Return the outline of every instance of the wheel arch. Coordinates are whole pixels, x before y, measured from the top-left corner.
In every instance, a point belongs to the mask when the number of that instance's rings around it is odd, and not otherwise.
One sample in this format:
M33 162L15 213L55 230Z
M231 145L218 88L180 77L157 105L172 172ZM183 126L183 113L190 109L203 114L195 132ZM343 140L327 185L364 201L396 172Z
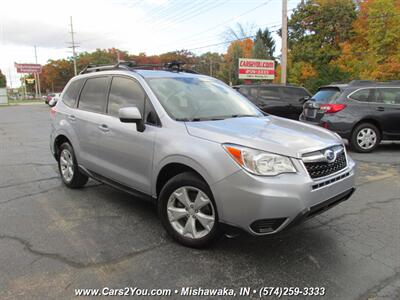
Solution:
M71 141L69 140L67 136L62 133L58 134L54 140L54 152L53 154L56 159L58 159L59 154L59 150L62 144L66 142L67 142L72 145Z
M358 122L354 124L351 133L352 133L351 136L353 135L355 128L361 124L365 123L369 123L372 124L378 128L381 137L382 139L383 133L383 132L379 122L376 119L372 118L365 118L358 121Z
M206 182L212 191L211 181L212 182L211 176L196 162L189 158L185 157L171 157L163 161L160 165L155 172L154 180L152 181L156 184L153 184L152 194L157 198L162 188L169 179L181 173L186 172L192 172L199 176L199 177Z

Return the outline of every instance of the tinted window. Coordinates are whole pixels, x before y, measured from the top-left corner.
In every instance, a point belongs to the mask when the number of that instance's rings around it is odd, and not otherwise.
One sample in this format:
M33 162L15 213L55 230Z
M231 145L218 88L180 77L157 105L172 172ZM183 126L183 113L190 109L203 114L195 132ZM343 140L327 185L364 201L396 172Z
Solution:
M374 96L372 100L370 101L377 102L387 104L400 104L400 88L380 88L378 89L374 89Z
M354 92L349 98L359 101L364 102L368 102L370 98L371 90L372 89L361 89L361 90Z
M118 117L119 109L125 107L129 107L136 106L140 111L143 116L144 106L145 94L139 83L131 79L122 77L114 77L112 81L109 97L108 110L108 114L113 116Z
M62 100L67 106L74 107L77 99L79 95L80 90L83 83L83 80L75 80L69 85L63 96Z
M299 88L282 88L284 97L289 99L292 100L298 100L307 96L310 96L306 90Z
M331 103L339 97L341 93L339 89L337 88L324 88L317 91L317 93L311 98L315 99L316 102L321 103Z
M246 97L251 100L253 100L257 98L258 90L256 87L241 87L241 88L237 90Z
M270 87L268 88L260 88L259 91L259 99L262 100L279 100L280 98L279 88L277 87Z
M108 82L108 77L97 77L95 78L91 78L87 80L82 91L79 102L79 108L85 110L96 112L104 112L105 110L107 96Z

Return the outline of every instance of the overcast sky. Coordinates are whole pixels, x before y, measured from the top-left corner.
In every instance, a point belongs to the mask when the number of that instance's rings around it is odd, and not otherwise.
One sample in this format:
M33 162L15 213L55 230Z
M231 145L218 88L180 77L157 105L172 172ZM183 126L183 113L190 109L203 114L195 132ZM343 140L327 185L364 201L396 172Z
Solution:
M281 0L107 0L17 0L2 0L0 15L0 68L10 83L10 74L14 88L19 77L14 68L14 62L23 63L35 63L34 46L37 45L38 63L44 64L50 59L57 59L72 56L68 47L71 40L69 22L72 15L76 40L79 44L78 52L95 50L97 48L108 48L115 47L127 51L133 55L143 51L147 54L158 54L179 49L189 49L198 54L209 51L225 52L227 45L213 45L226 41L224 34L229 27L233 27L239 22L254 33L257 28L270 27L272 31L279 29L281 21ZM288 9L294 8L301 0L289 0ZM277 50L280 50L280 41L278 35L274 34L277 44Z

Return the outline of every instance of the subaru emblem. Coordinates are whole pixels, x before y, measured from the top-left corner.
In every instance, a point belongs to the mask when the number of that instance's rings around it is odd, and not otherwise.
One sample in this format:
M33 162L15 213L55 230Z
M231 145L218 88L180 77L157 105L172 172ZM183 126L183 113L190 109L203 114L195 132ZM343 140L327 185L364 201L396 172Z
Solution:
M324 156L329 163L331 163L335 161L336 159L336 153L332 150L329 149L324 152Z

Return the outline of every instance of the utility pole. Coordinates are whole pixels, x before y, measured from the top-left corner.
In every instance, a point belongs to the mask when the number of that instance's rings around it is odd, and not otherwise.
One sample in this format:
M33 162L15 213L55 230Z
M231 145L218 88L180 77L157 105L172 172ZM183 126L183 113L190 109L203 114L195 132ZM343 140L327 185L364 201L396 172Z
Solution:
M281 65L281 82L282 84L286 84L287 80L287 50L288 34L287 13L287 0L282 0L282 44Z
M76 77L77 73L76 54L76 50L77 46L75 43L74 36L75 32L73 30L73 26L72 15L70 18L70 24L71 44L70 48L72 48L73 59L74 67L74 74Z
M210 59L210 75L212 78L213 74L213 62L211 57Z
M35 73L35 82L36 94L36 98L41 97L41 90L40 81L40 77L39 73ZM37 48L35 44L34 48L35 52L35 63L38 64L37 55Z

